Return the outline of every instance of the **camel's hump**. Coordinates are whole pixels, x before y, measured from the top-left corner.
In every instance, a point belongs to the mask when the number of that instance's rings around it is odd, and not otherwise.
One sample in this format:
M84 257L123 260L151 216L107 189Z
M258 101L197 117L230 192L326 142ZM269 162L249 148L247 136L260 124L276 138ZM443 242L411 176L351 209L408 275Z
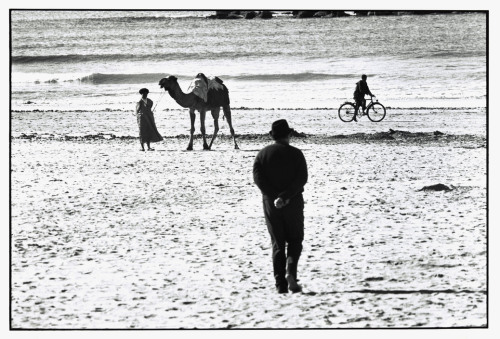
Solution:
M196 95L204 100L204 102L208 102L207 101L208 90L223 90L222 80L220 78L213 76L207 78L208 84L204 79L200 77L194 78L189 87L188 88L188 93L192 92Z
M197 96L201 98L205 102L207 102L208 86L208 84L201 78L195 78L191 83L188 88L188 93L192 92Z
M222 84L223 84L223 81L219 78L215 76L212 76L208 78L208 86L209 90L213 89L218 90L223 90L224 88Z

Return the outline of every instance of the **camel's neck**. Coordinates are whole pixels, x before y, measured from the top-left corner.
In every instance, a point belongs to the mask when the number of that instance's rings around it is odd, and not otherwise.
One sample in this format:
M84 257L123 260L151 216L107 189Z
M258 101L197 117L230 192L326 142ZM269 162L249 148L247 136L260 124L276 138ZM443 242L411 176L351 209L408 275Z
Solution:
M177 82L175 88L171 89L168 90L170 96L181 106L185 108L189 108L193 106L195 103L195 99L194 94L190 93L191 94L185 94L181 89L178 83Z

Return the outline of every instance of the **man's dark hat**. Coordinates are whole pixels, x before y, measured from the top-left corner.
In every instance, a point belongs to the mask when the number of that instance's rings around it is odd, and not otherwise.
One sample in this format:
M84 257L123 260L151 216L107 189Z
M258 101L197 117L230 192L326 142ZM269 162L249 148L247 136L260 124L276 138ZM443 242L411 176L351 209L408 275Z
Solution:
M143 88L139 90L139 94L143 95L141 94L145 93L149 93L149 90L147 88Z
M272 125L272 129L269 133L272 138L275 139L286 137L294 130L290 128L286 120L284 119L283 119L275 121Z

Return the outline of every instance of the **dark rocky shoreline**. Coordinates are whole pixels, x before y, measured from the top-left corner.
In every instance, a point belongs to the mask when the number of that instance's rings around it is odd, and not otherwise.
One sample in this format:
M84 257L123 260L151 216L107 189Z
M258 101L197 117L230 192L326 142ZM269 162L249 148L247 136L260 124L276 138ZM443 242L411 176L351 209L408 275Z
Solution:
M301 132L294 131L292 136L310 144L317 144L326 145L339 144L380 142L384 143L388 142L394 145L428 145L467 148L469 149L486 148L486 140L484 136L470 135L462 135L446 134L439 131L429 132L414 132L395 130L390 130L387 132L340 134L330 135L308 134ZM121 136L110 133L102 133L83 135L54 134L44 133L22 133L21 135L11 136L9 140L27 140L32 142L45 141L79 142L108 141L126 141L137 140L138 136L124 135ZM254 132L247 134L236 134L237 140L243 140L247 143L257 142L270 141L271 139L268 133L255 134ZM189 139L189 135L185 134L178 135L163 135L164 140L185 139ZM231 136L227 134L220 134L217 139L226 140L230 140ZM198 140L201 139L201 134L195 134L194 138Z
M270 19L279 16L284 17L282 16L297 18L325 18L348 17L352 16L356 17L373 16L389 16L412 15L425 15L471 13L482 12L480 11L462 11L440 10L364 10L354 11L332 10L304 10L282 11L256 11L228 10L217 10L215 15L211 15L206 18L213 19Z

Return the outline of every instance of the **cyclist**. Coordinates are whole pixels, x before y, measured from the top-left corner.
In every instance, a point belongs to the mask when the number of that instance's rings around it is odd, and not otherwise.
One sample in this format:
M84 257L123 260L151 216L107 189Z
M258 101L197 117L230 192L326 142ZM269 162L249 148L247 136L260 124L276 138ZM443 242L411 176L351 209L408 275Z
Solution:
M371 96L372 97L374 96L369 89L366 81L367 77L364 73L361 78L361 80L356 83L356 88L354 92L354 98L356 103L355 107L355 111L356 113L361 105L362 109L363 114L365 114L366 105L366 101L363 97L367 94ZM357 123L356 114L354 117L354 121L356 121Z

